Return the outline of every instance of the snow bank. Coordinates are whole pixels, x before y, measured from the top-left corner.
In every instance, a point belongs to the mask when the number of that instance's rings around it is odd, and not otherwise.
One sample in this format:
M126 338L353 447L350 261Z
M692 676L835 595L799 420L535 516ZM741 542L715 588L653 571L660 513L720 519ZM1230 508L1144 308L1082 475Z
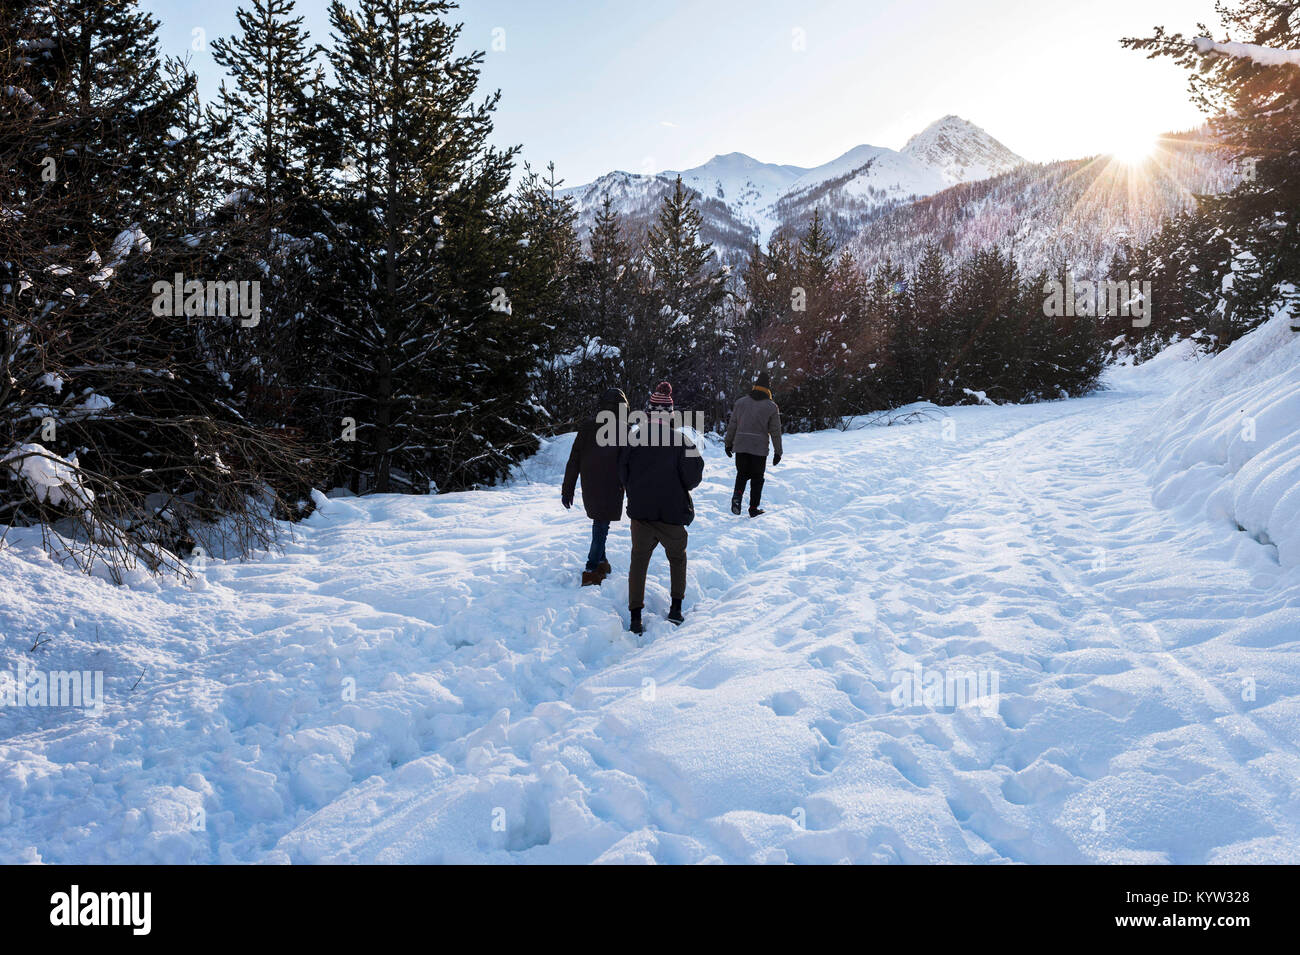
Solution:
M1290 329L1290 318L1284 311L1213 358L1188 364L1186 348L1161 357L1158 374L1179 373L1185 379L1181 387L1158 408L1136 443L1139 453L1148 460L1157 505L1200 515L1245 532L1276 549L1278 561L1285 569L1300 566L1300 403L1300 335Z

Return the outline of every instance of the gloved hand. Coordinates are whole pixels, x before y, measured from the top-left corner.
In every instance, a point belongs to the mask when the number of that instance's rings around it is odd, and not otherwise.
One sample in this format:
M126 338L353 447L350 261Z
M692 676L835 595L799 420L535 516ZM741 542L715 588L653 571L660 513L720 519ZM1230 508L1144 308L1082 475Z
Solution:
M727 457L730 458L733 456L733 451L731 447L725 447L724 449Z
M782 454L779 452L774 454L772 462L774 466L779 464L782 458Z
M562 502L563 506L567 509L571 509L573 502L573 495L562 495Z

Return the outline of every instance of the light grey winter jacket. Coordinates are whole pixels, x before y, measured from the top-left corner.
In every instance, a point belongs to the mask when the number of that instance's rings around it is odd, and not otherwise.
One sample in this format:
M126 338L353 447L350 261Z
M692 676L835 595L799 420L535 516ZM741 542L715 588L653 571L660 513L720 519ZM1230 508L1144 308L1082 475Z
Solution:
M739 399L735 405L728 425L725 442L727 447L736 452L767 457L770 437L775 454L782 454L781 427L779 409L776 403L765 395L756 400L752 393Z

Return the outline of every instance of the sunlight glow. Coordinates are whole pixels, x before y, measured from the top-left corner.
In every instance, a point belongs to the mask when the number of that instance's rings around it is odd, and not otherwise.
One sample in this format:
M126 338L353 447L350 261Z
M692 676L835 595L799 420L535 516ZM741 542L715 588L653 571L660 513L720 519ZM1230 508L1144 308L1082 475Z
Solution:
M1124 165L1131 166L1142 165L1153 157L1157 147L1157 139L1155 135L1130 132L1115 141L1107 151L1108 155L1116 161Z

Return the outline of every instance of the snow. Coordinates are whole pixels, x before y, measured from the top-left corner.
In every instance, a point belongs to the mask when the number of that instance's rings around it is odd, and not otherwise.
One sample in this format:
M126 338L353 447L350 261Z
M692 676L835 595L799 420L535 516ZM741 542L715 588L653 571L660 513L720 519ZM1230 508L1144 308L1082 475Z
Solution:
M0 552L0 666L104 672L103 709L5 708L0 736L0 861L91 862L1300 862L1300 644L1300 576L1284 504L1299 484L1283 422L1296 420L1297 337L1270 324L1212 360L1181 346L1140 367L1116 369L1096 396L1027 406L964 406L911 417L915 423L788 436L782 465L768 469L767 514L753 521L727 512L734 466L711 441L691 532L685 625L667 624L666 563L652 559L644 646L626 634L627 521L611 530L612 576L601 589L577 587L590 522L560 506L558 481L573 436L548 440L505 487L431 497L325 498L281 550L246 562L208 560L189 582L167 578L121 587L66 571L40 553L35 532L11 529ZM1235 406L1255 417L1256 442L1248 449L1226 432ZM1183 474L1189 500L1166 489Z
M680 174L685 185L698 191L702 196L716 198L726 203L740 220L758 228L764 239L777 227L770 208L806 170L802 167L764 163L742 153L735 152L717 156L701 166L679 172L669 171L660 175L671 178Z
M856 172L841 188L846 195L856 198L899 199L934 194L949 185L940 173L911 157L887 148L861 145L826 164L811 170L792 184L786 195L793 197L819 188L829 181Z
M571 367L584 361L595 360L608 360L620 357L621 351L618 346L602 342L598 336L589 340L568 353L556 357L551 363L553 368L558 369Z
M25 482L33 496L39 501L58 506L68 503L88 506L94 502L94 492L83 484L76 461L63 458L39 444L17 444L0 458L0 468L8 471L11 478Z
M1237 58L1249 59L1262 66L1296 65L1300 67L1300 50L1278 49L1255 44L1235 42L1217 42L1207 37L1199 37L1192 42L1199 54L1217 53Z
M1138 449L1152 460L1157 502L1241 530L1273 549L1282 567L1300 568L1300 434L1295 425L1300 419L1300 336L1291 330L1289 314L1281 312L1260 329L1234 343L1212 362L1201 362L1195 375L1158 410Z
M955 115L947 115L908 140L901 153L921 163L941 176L945 186L991 178L1005 173L1026 161L978 126Z

